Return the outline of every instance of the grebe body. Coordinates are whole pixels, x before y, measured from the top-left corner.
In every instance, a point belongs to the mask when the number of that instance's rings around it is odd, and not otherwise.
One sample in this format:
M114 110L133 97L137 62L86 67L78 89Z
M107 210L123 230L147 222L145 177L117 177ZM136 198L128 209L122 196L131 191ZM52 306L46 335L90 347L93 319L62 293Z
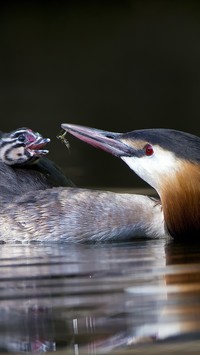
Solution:
M153 238L166 237L166 233L161 206L155 200L145 196L139 195L123 194L112 192L69 187L69 188L58 187L43 190L31 191L21 195L17 195L8 202L7 199L1 199L0 206L0 221L1 225L0 236L0 241L5 242L19 242L23 243L38 242L71 242L75 243L82 242L102 242L130 240L135 237L148 237Z

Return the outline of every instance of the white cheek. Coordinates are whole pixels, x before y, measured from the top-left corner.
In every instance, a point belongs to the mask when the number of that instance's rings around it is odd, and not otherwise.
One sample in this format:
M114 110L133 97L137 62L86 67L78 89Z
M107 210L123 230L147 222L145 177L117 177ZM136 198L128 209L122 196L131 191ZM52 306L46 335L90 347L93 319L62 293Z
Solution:
M179 164L174 154L163 150L158 148L156 150L154 147L154 154L151 156L144 156L139 158L137 157L122 157L122 160L139 176L159 192L161 184L162 184L162 180L170 175L175 174L179 168Z
M25 151L23 147L18 147L10 150L10 152L7 152L6 149L4 150L1 149L0 160L4 162L9 165L11 165L19 163L19 162L22 163L27 160L27 158L25 154Z
M18 162L17 161L22 159L23 157L24 159L24 148L22 147L18 147L13 149L12 149L8 155L7 156L14 161Z

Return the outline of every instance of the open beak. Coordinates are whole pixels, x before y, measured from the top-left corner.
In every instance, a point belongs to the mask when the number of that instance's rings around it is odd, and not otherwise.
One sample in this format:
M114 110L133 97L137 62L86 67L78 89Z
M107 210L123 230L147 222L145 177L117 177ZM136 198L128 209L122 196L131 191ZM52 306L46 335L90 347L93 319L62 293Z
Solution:
M46 144L50 142L50 139L48 138L44 138L38 133L33 137L36 139L30 140L30 141L26 143L26 147L32 154L33 155L39 156L40 155L44 155L48 154L49 151L45 149L42 148L45 146L46 146Z
M129 156L133 155L133 151L134 149L124 143L121 139L124 134L118 133L105 131L97 129L87 127L73 124L61 124L62 129L76 137L81 140L97 148L99 148L118 157Z

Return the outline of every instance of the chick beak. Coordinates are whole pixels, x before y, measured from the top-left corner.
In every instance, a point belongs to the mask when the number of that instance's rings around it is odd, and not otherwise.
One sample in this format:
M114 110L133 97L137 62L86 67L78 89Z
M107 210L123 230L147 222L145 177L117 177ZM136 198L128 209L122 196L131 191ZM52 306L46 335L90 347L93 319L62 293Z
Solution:
M76 137L81 140L95 147L103 150L113 155L118 157L127 156L132 156L134 153L134 149L124 143L121 139L123 136L123 134L96 129L83 126L71 124L61 124L62 129Z

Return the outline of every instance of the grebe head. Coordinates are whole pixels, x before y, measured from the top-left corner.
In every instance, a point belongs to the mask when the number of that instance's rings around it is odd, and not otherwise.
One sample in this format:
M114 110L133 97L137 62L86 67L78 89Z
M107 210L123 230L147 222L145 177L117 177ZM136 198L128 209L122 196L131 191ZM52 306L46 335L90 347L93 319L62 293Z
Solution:
M30 129L22 127L24 128L19 128L8 133L1 133L0 140L0 160L8 165L19 165L34 161L37 158L48 153L48 150L42 148L51 140L48 138L44 138L37 132L35 132Z
M70 124L62 124L63 129L80 139L98 148L100 148L122 159L133 171L154 188L155 188L159 194L163 184L163 179L165 180L171 177L181 169L183 162L200 163L200 138L188 133L183 132L170 129L151 129L137 130L126 133L117 133L99 130L82 126Z
M122 159L133 171L154 188L155 188L160 196L166 224L171 235L182 238L190 236L199 236L200 230L200 138L191 134L170 129L151 129L137 130L126 133L116 133L70 124L62 124L63 129L80 139L98 148L100 148Z

